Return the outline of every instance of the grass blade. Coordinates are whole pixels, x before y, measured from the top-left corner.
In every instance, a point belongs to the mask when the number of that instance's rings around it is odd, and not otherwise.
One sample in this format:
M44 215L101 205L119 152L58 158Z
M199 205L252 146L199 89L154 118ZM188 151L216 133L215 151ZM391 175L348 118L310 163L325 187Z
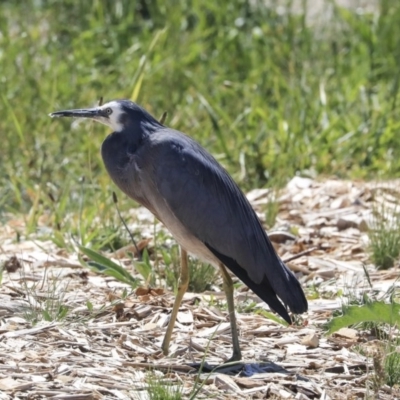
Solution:
M126 269L104 256L93 250L83 246L79 246L80 251L93 261L85 264L94 271L102 273L111 276L120 281L129 284L133 289L139 285L139 281L130 274Z
M396 325L400 326L400 304L395 303L389 304L381 302L374 302L361 306L351 306L345 309L344 313L342 316L334 318L329 322L327 334L331 334L344 327L364 322L377 322L386 323L392 325L396 324Z

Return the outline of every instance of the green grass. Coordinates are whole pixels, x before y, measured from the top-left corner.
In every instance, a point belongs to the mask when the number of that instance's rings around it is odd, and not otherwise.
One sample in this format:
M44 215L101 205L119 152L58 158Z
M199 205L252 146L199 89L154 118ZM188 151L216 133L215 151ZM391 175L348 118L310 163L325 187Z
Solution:
M388 269L394 266L395 262L399 259L400 253L400 215L398 207L395 203L393 208L383 205L374 208L372 225L368 233L370 243L369 246L370 256L375 266L379 269Z
M147 375L146 380L147 385L146 389L149 400L183 400L183 386L179 383L172 384L164 381L164 375L158 376L156 372L152 372ZM143 398L138 395L137 398L139 399Z
M215 283L218 274L215 268L209 264L203 263L189 256L188 258L189 280L188 291L196 293L201 293L210 288L211 285ZM177 290L179 282L180 273L181 269L180 260L179 247L176 245L168 249L161 249L161 253L163 258L163 263L165 267L163 271L159 271L159 276L162 276L165 280L167 287Z
M295 175L312 176L324 174L352 178L397 177L400 171L400 110L399 106L400 64L400 3L396 0L381 0L379 16L354 12L336 7L331 23L323 26L306 24L306 14L278 13L276 5L268 8L263 1L236 0L219 3L209 0L176 0L162 4L153 0L133 2L127 0L79 1L32 0L23 3L2 0L0 7L0 67L2 116L0 126L3 140L0 149L0 217L4 220L9 213L23 215L27 228L16 233L18 241L33 233L50 238L62 248L75 253L77 244L96 250L115 249L131 242L114 206L112 191L117 191L122 214L134 204L117 190L106 173L98 151L108 129L90 122L78 123L65 120L51 120L47 113L59 109L94 105L102 95L107 100L124 97L136 100L159 118L167 110L167 125L188 133L208 149L228 170L244 190L263 186L278 187ZM195 279L191 290L203 290L212 277L204 279L205 266L199 266L200 279ZM277 205L273 201L266 211L268 224L273 226ZM177 277L172 267L168 280L172 287ZM177 265L178 258L170 251L170 266ZM148 265L144 262L142 274L148 273ZM281 0L280 4L290 5L290 1Z
M46 225L60 232L67 232L84 245L107 246L108 239L120 229L120 222L112 205L112 185L100 158L99 149L108 129L92 123L73 124L69 121L52 121L47 114L57 109L93 105L102 95L106 99L132 97L157 116L168 110L167 124L191 135L216 156L233 175L243 189L283 183L296 173L304 175L333 174L342 177L396 177L400 171L399 144L400 114L398 104L400 45L400 2L385 0L381 1L379 17L336 8L332 23L323 27L307 26L305 14L278 14L275 7L267 8L262 1L235 0L218 4L210 0L176 1L164 3L153 1L31 1L23 2L2 1L0 7L0 55L2 116L0 126L2 134L0 182L0 211L27 214L27 233L36 231L39 217L46 216ZM132 204L125 196L119 195L122 211Z
M22 285L26 300L28 304L23 313L24 319L34 325L41 321L64 321L70 311L69 307L65 304L64 297L67 291L68 283L63 283L59 276L49 276L45 275L43 281L35 282L31 283L23 277L22 281Z
M400 354L398 350L400 342L398 336L398 329L400 322L399 314L400 308L396 294L396 283L378 298L366 269L366 278L369 287L369 291L356 292L356 284L346 289L346 304L342 304L342 311L336 312L331 320L325 326L327 335L333 334L343 328L349 326L359 332L360 338L367 336L369 340L365 341L359 340L363 344L351 346L353 350L371 359L373 367L369 382L375 394L374 397L364 397L374 399L383 385L396 386L400 385Z
M266 206L265 215L265 223L268 229L271 229L275 224L277 216L278 216L279 210L278 192L277 191L273 193L273 195L269 197L269 200Z
M400 340L396 339L389 342L385 350L384 366L386 374L385 379L386 377L386 384L392 387L400 384L400 354L398 350L399 342Z

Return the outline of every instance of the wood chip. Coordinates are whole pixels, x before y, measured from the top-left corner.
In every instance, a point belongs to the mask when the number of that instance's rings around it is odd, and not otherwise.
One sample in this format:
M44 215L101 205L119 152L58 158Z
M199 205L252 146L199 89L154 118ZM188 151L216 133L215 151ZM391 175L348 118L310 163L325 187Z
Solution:
M319 346L319 340L318 336L314 333L315 334L310 334L306 336L301 340L301 344L308 347L313 348L315 348Z
M355 340L356 339L358 338L359 334L357 330L350 328L342 328L335 332L335 336L339 336Z
M69 399L129 399L133 393L143 400L148 400L148 383L152 373L169 387L182 386L183 398L189 398L198 372L191 364L201 363L204 357L209 365L219 365L232 355L232 347L229 319L221 278L206 293L185 293L172 336L168 359L162 354L161 345L175 298L161 279L158 288L148 287L146 282L132 294L125 298L129 286L110 277L94 273L82 267L76 253L58 249L53 242L34 240L15 242L14 231L25 232L25 219L15 217L0 226L0 264L17 257L20 267L3 275L0 290L0 400L48 398ZM272 233L285 233L273 246L296 273L303 286L308 288L309 312L296 318L296 324L287 328L263 315L270 310L258 297L239 283L235 293L239 334L243 363L229 376L220 372L200 374L205 380L200 396L222 400L271 398L304 400L309 399L337 400L352 398L363 398L371 394L366 390L374 375L373 353L380 350L373 337L364 337L354 329L346 328L326 338L323 327L346 299L372 292L363 272L367 269L375 296L381 297L396 285L400 269L398 264L386 271L379 271L372 264L367 253L368 237L364 230L370 223L374 203L395 210L400 200L400 180L389 182L354 182L329 179L322 181L296 177L277 193L268 189L254 190L248 197L259 215L265 215L266 206L271 199L279 203L279 212ZM139 232L149 246L155 230L164 236L163 251L168 251L175 242L147 210L139 207L127 211L132 231ZM31 322L43 317L42 309L51 303L68 308L67 318L55 323ZM142 279L132 266L131 253L134 249L128 247L112 255L138 279ZM374 397L384 400L400 398L399 388L382 385L374 393ZM156 250L150 256L157 261L161 272L165 265ZM357 347L367 345L371 348L363 354ZM265 363L271 372L256 369ZM116 314L115 307L116 302L121 306ZM295 236L287 236L294 228ZM342 298L335 296L340 291Z

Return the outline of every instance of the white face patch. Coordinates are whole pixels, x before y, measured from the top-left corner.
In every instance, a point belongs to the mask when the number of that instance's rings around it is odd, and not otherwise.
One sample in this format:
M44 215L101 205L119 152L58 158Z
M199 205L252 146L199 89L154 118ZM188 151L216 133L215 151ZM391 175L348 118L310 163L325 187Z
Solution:
M120 123L120 116L124 113L120 105L117 101L112 101L101 105L100 109L104 110L110 109L107 113L109 117L102 117L96 118L96 120L110 127L113 131L118 132L122 131L124 127L122 123Z

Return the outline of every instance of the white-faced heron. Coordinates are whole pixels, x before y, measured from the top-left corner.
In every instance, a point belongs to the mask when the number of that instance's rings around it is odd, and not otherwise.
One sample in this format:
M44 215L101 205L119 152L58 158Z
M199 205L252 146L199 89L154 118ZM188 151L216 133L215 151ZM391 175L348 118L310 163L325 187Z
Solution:
M168 355L169 345L177 314L189 281L187 252L220 268L227 300L233 343L233 354L229 361L241 360L241 354L235 316L232 280L226 268L232 272L287 322L291 323L286 306L294 313L299 314L307 311L307 301L298 280L277 255L257 216L246 197L223 167L202 147L195 141L181 132L166 127L141 107L128 100L117 100L95 108L59 111L52 113L51 117L68 117L89 118L109 126L113 131L103 142L101 152L108 173L117 186L130 197L148 209L165 225L181 246L181 272L178 290L162 346L163 354Z

